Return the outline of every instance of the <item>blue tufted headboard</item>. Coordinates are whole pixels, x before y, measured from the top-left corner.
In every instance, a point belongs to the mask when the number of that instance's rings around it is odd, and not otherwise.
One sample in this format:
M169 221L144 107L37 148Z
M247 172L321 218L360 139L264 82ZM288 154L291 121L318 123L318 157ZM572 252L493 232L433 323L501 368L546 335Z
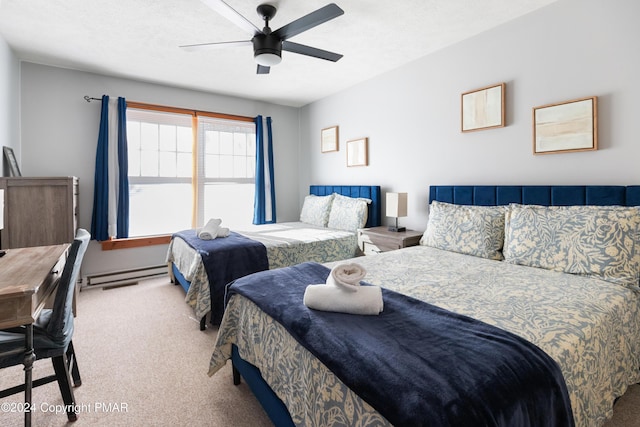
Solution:
M499 185L495 186L485 185L476 186L464 185L451 185L443 186L430 186L429 203L434 200L451 203L470 205L506 205L510 203L531 204L550 206L588 205L601 205L640 206L640 185L623 186L601 185L546 185L513 186Z
M380 186L350 186L328 185L311 185L309 193L314 195L321 196L329 195L333 193L337 193L346 196L356 198L360 197L369 199L372 201L368 208L369 209L367 222L365 228L381 226L381 191Z

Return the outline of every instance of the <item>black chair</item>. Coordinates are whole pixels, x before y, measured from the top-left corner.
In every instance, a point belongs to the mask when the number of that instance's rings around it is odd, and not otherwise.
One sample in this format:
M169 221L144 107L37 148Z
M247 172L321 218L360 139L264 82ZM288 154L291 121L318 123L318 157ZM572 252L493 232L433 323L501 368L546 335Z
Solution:
M67 411L68 421L74 421L78 418L75 409L76 405L70 378L70 373L75 387L82 385L72 341L74 327L73 323L74 319L72 308L73 298L82 260L90 239L90 233L83 229L78 229L75 239L70 247L62 275L59 282L52 309L43 309L33 327L33 344L36 360L51 358L55 374L34 380L33 387L49 383L57 380ZM23 327L0 330L0 368L18 365L23 363L24 357L25 335ZM0 398L24 391L26 386L22 384L17 386L0 391ZM3 356L4 353L11 353Z

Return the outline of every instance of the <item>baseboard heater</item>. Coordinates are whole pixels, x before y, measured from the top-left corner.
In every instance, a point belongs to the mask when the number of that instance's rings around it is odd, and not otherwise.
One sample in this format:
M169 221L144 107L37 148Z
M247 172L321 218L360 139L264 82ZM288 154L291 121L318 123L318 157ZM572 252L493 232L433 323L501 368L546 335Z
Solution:
M92 274L85 277L84 283L84 287L105 287L130 285L135 284L140 280L168 274L168 268L166 264L162 265L133 269L116 271L112 272Z

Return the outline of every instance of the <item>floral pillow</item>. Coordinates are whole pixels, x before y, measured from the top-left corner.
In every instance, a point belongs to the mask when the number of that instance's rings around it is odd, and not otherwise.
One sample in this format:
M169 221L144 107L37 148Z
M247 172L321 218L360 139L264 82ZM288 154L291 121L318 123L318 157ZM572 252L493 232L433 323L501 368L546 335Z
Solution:
M305 223L322 227L327 227L334 194L323 196L310 195L306 196L303 205L300 215L300 221Z
M363 228L367 222L368 214L368 205L372 201L365 198L353 198L334 193L334 197L327 226L330 228L356 232L358 228Z
M504 257L507 262L575 274L599 277L604 280L628 286L637 286L640 275L640 250L639 243L640 221L640 209L632 207L570 206L544 206L511 204L506 215Z
M421 245L433 247L440 249L496 260L503 260L501 252L504 240L505 206L483 206L459 205L433 201L430 206L427 228L420 241Z

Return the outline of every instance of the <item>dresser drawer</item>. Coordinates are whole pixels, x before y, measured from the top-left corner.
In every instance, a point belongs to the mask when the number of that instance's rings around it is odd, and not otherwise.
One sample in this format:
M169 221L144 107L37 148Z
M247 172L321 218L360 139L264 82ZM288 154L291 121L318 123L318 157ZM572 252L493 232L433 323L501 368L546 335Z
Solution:
M387 227L374 227L376 228L362 229L358 231L358 239L359 247L365 255L370 255L399 249L418 244L423 233L417 231L409 230L402 232L393 232L388 230Z
M371 255L389 251L400 249L399 245L387 245L378 243L376 244L367 241L363 241L361 246L362 250L365 255Z

